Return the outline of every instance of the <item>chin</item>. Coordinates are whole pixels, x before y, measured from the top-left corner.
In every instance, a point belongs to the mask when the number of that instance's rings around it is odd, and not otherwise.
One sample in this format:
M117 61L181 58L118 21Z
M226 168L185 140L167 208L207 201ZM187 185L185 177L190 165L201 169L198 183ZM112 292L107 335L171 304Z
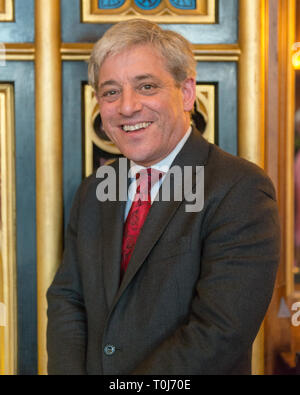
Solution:
M135 150L124 150L122 153L124 156L133 161L136 163L145 163L149 162L149 157L148 157L144 155L140 155L139 156L138 151L141 151L137 149Z
M146 158L143 157L143 158L135 156L136 155L130 155L126 156L126 157L131 160L137 164L142 166L147 167L149 163L153 163L151 161L146 159Z
M132 156L127 156L127 158L131 160L137 164L142 165L140 166L144 166L144 163L148 163L148 161L145 161L142 157L142 159L138 157Z

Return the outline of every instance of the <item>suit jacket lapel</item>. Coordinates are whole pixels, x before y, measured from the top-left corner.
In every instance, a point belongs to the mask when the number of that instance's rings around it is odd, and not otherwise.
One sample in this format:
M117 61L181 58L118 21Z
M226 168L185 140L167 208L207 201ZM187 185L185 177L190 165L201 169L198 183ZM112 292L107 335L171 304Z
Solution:
M182 202L184 195L182 192L182 200L176 201L171 197L174 197L173 190L170 191L171 201L154 201L139 236L127 269L120 287L115 297L114 304L116 302L141 266L152 249L161 236L164 230ZM201 166L206 164L209 150L209 144L203 138L198 131L193 131L185 145L175 159L172 165L181 167L182 172L184 166L193 166L194 173L196 170L195 165ZM194 176L194 183L196 181Z
M104 284L108 306L110 307L119 288L120 276L120 266L123 230L124 224L124 213L126 201L119 201L119 184L118 180L119 174L119 159L111 164L115 171L117 176L116 179L117 183L116 192L116 201L106 201L101 203L101 237L102 243L100 243L101 252L99 257L102 261L102 265ZM126 178L126 189L127 187L127 176ZM129 162L127 159L127 167Z

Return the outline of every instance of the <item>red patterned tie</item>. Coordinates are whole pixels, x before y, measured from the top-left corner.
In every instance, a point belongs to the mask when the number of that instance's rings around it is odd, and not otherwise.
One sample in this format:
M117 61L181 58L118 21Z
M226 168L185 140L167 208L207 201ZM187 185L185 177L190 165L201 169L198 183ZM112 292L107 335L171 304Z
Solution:
M151 179L152 181L152 186L161 177L162 173L154 169L149 168L147 169L143 169L138 173L136 174L137 184L137 188L135 197L133 201L125 223L123 237L122 248L121 271L121 278L122 278L126 270L140 232L151 206Z

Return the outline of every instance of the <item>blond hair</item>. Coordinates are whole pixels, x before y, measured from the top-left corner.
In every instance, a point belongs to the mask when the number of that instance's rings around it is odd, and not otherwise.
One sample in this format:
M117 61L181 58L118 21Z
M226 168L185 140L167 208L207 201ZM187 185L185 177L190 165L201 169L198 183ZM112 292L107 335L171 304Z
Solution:
M131 19L133 20L120 22L107 30L100 40L98 40L93 49L89 62L88 71L89 83L97 92L98 86L98 77L101 66L108 55L115 55L130 47L149 44L153 46L166 61L166 67L173 77L176 83L179 84L187 78L196 76L196 63L191 48L190 44L184 37L177 33L170 30L163 30L156 24L143 19Z

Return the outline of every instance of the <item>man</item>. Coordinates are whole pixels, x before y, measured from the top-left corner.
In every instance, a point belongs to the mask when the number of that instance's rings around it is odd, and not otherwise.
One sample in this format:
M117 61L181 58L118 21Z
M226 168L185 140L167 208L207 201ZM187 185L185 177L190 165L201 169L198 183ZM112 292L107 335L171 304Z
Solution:
M126 158L133 175L137 174L145 180L158 169L161 175L152 183L146 199L109 199L102 202L98 187L103 180L93 175L83 182L76 195L70 219L63 262L48 292L48 336L49 374L250 374L251 347L265 314L272 294L279 254L279 237L278 216L273 185L261 169L243 159L231 156L205 140L198 131L190 128L190 115L195 99L195 62L189 45L183 37L144 20L133 20L115 25L95 45L89 65L89 79L96 92L104 130ZM180 200L171 195L170 201L156 198L158 187L161 191L174 167L183 170L193 168L193 184L188 185ZM204 203L199 210L188 209L189 196L197 197L194 190L203 193ZM117 160L109 166L122 181L123 162ZM174 177L172 192L176 191L178 178ZM138 175L131 185L138 186ZM198 176L204 168L204 180ZM124 188L117 183L117 192Z

